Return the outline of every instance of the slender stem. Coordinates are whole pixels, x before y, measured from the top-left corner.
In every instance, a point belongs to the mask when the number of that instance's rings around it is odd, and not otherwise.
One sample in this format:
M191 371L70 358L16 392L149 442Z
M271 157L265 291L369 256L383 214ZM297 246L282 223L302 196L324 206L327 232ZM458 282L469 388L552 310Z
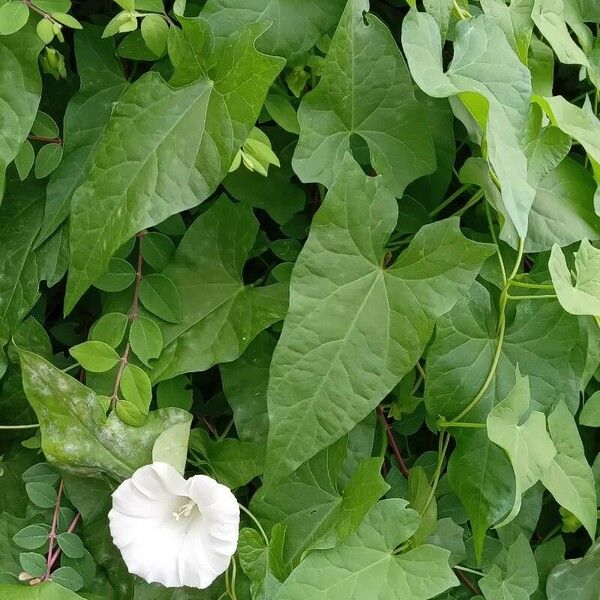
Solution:
M507 278L506 271L503 259L500 250L491 215L489 205L486 201L485 205L486 215L490 232L495 246L496 252L498 258L502 276L503 285L506 286Z
M408 468L402 456L395 439L390 425L387 420L382 407L379 405L377 408L377 414L386 431L388 441L402 474L406 478L408 478L409 472Z
M269 546L269 539L265 531L256 517L252 513L252 512L239 502L239 508L252 520L259 530L264 540L267 547Z
M478 576L481 577L484 575L481 571L476 570L465 567L459 565L455 565L454 568L458 570L473 574Z
M471 198L465 205L465 206L460 209L453 214L460 216L469 210L469 209L480 201L484 194L484 190L480 190L474 194Z
M518 252L513 269L508 279L512 282L518 273L522 261L524 250L524 246L525 240L524 238L519 240Z
M434 498L441 474L446 452L450 441L450 435L443 431L438 438L438 460L431 485L431 489L424 508L421 514L425 514Z
M508 300L526 300L549 299L554 299L558 296L554 294L545 294L543 295L515 295L517 296L509 295L506 296Z
M460 570L454 567L454 571L457 576L460 580L462 584L466 587L473 593L478 596L482 595L479 588L469 580L467 576Z
M45 18L58 25L62 26L62 24L51 16L51 14L43 10L38 7L30 0L21 0L29 9L35 12Z
M64 373L67 373L73 370L82 367L78 364L80 363L74 363L74 364L60 370Z
M57 534L57 525L64 485L62 478L60 481L56 499L50 533L49 534L49 548L47 558L47 564L46 573L44 577L45 581L49 580L53 563L52 561L53 557L53 551Z
M73 519L67 530L68 533L73 533L79 523L81 516L78 512ZM57 547L55 552L50 563L50 569L52 569L54 565L57 561L61 552L61 548Z
M142 278L143 258L141 248L142 239L145 235L145 231L141 231L137 235L139 243L133 300L129 314L129 319L133 321L138 318L139 306L139 296ZM120 358L119 364L111 396L111 408L115 410L118 400L119 389L124 370L128 363L131 349L129 340L126 344L124 351Z
M466 191L470 186L470 184L466 184L462 186L447 198L443 202L430 212L430 216L433 217L439 213L450 204Z
M417 361L416 365L415 365L422 379L425 380L426 378L426 374L424 369L420 363L421 362Z
M63 140L60 138L52 138L41 136L33 135L29 135L28 134L27 139L31 141L36 141L44 143L50 143L59 145L63 145Z
M437 424L439 428L445 429L448 428L486 428L486 424L482 423L470 422L459 422L455 421L449 422L439 421Z
M41 426L38 424L30 424L26 425L0 425L0 430L22 430L29 429L38 428Z
M533 289L554 289L554 286L551 284L538 284L526 282L522 282L514 279L511 283L511 286Z

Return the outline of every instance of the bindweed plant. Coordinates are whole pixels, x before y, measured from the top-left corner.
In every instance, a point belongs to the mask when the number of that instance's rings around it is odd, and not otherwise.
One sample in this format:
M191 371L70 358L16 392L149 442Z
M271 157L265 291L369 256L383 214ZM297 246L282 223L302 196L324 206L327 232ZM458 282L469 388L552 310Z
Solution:
M558 600L597 600L600 587L599 493L600 359L600 2L590 0L190 0L0 0L0 600Z

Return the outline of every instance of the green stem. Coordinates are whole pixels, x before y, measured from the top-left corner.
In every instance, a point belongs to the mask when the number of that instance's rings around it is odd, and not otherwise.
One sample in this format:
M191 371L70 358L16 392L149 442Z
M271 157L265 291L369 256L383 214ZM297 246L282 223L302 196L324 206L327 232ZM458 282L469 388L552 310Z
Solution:
M558 297L554 294L534 295L517 295L515 296L507 294L507 300L526 300L549 299L555 299Z
M460 422L456 421L447 422L441 421L437 423L438 427L443 429L450 428L478 428L476 429L482 428L486 428L486 424L482 423L468 422Z
M484 195L484 190L480 190L474 194L471 198L465 205L465 206L455 212L454 215L459 216L463 215L466 212L473 206L479 202Z
M269 546L269 539L260 523L257 518L253 515L251 511L241 504L239 504L239 508L252 520L257 527L261 534L264 540L267 547Z
M513 280L510 285L513 286L531 289L554 289L554 286L551 284L539 284L524 282Z
M450 204L466 191L470 186L470 184L466 184L462 186L447 198L443 202L430 212L430 216L433 217L439 213Z
M445 456L450 440L450 435L445 432L442 432L439 437L438 444L438 460L432 483L430 492L424 509L421 514L425 514L434 498L437 486L440 478Z
M465 567L459 565L455 565L453 568L458 570L476 575L480 577L484 575L481 571L479 571Z
M41 426L38 424L30 424L28 425L15 425L11 426L5 425L0 425L0 430L20 430L38 428Z
M502 276L503 285L505 286L507 281L506 271L503 259L500 250L497 237L495 231L492 220L489 205L486 201L485 205L486 215L490 232L495 245L496 253L498 258Z

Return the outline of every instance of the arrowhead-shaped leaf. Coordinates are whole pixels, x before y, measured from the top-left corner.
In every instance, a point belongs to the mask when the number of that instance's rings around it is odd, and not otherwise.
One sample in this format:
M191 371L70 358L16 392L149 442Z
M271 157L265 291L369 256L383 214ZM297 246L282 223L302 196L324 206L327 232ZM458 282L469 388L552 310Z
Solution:
M71 214L71 259L65 304L67 314L88 287L107 270L110 258L119 247L138 231L161 222L169 216L197 205L209 196L227 173L236 154L253 127L269 87L283 64L284 60L260 54L253 45L264 29L264 25L249 25L232 37L211 61L210 76L202 76L193 83L179 88L170 87L156 71L143 75L122 94L112 111L110 119L94 150L87 178L73 195Z
M457 299L471 286L484 260L490 253L490 247L470 241L461 234L456 218L423 227L408 247L392 265L386 265L385 245L397 219L397 204L394 196L383 187L381 179L368 178L353 159L346 157L342 172L328 193L312 224L310 235L296 263L292 277L290 309L272 363L268 394L270 425L267 459L267 473L272 476L283 476L347 433L368 415L403 376L414 366L430 337L437 318L452 308Z
M425 124L425 107L415 100L412 82L404 60L390 31L376 16L364 13L370 8L368 0L349 0L334 36L323 67L323 74L317 87L303 98L298 114L301 131L293 162L294 169L303 182L317 181L328 187L332 184L341 161L351 146L351 137L360 136L368 146L371 164L377 173L382 175L385 185L397 196L401 196L407 184L435 169L435 154L429 133Z

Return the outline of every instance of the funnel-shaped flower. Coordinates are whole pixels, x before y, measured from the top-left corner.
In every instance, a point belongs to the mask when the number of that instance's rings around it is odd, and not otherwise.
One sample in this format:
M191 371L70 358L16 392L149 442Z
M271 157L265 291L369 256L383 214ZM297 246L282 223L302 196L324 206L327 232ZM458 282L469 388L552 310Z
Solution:
M239 508L236 500L229 488L204 475L197 475L186 480L171 466L165 463L155 463L138 469L131 478L124 481L113 493L113 506L108 516L113 541L120 551L129 570L149 582L157 582L167 587L189 586L204 589L226 570L237 547L239 527Z

